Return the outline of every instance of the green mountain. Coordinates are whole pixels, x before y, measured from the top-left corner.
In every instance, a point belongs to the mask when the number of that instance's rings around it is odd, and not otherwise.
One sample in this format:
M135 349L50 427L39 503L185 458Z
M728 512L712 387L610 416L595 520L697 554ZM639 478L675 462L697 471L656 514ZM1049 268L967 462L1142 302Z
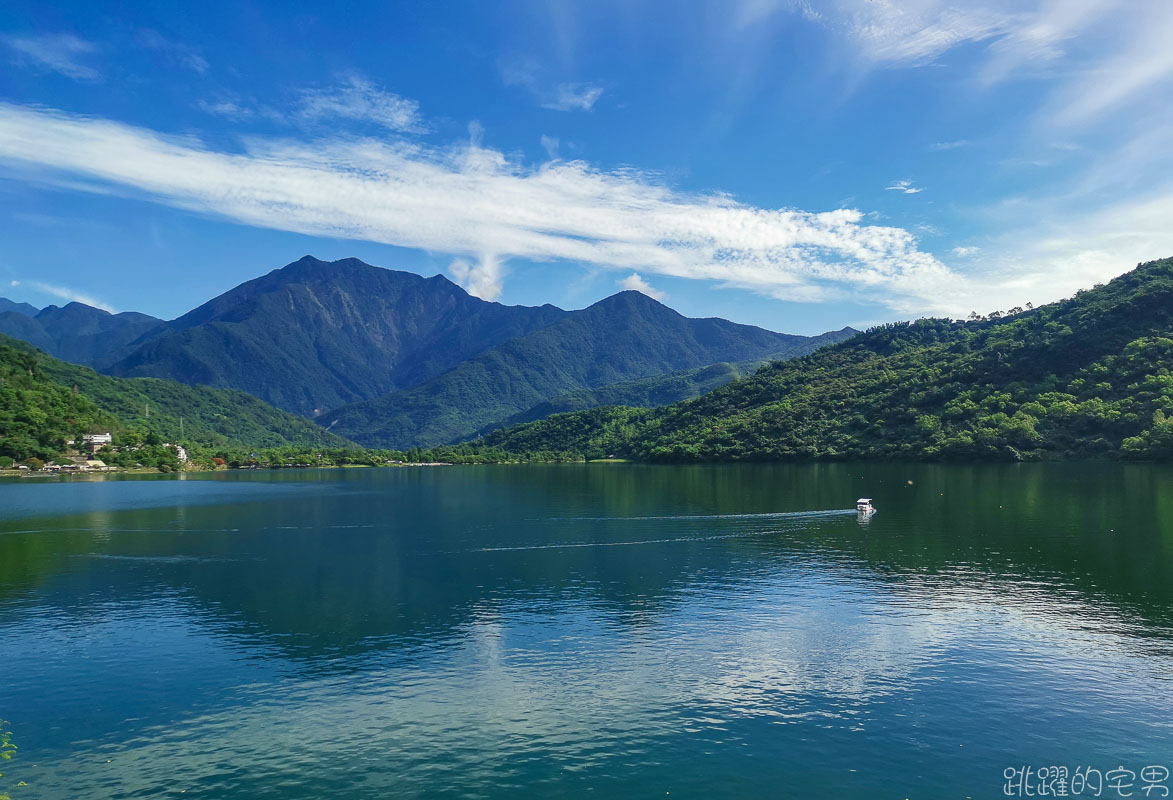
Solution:
M322 447L345 447L351 444L305 419L274 408L240 391L193 387L161 379L122 379L101 375L88 368L59 361L23 342L0 335L0 455L22 460L29 457L48 458L62 450L66 441L91 430L136 431L156 434L159 438L215 448Z
M768 357L734 363L723 362L706 366L612 384L596 389L581 389L560 395L513 416L480 432L487 434L490 430L543 419L558 413L565 413L604 406L657 407L695 398L753 372L770 361L785 360L811 352L820 347L854 336L858 332L850 327L811 338L807 343L790 350L773 354Z
M548 450L674 461L833 459L993 459L1123 457L1173 459L1173 258L1140 265L1112 282L1051 305L967 323L931 319L881 326L802 358L771 365L694 400L658 409L606 408L556 416L492 434L477 444L518 452Z
M243 284L169 322L134 313L113 314L77 303L43 309L0 307L0 333L22 339L56 357L124 378L155 377L191 385L238 389L375 446L433 445L467 439L480 431L508 423L516 415L549 413L534 407L553 401L558 410L596 402L587 393L554 401L566 393L590 389L608 402L657 403L691 397L732 377L732 367L666 377L663 382L604 390L608 385L714 366L806 353L835 334L816 337L789 336L718 320L689 320L639 293L622 293L584 310L568 312L549 305L538 307L508 306L481 301L440 275L431 278L374 267L352 258L327 263L309 256Z
M562 318L538 330L505 342L467 359L434 379L377 399L337 409L317 419L328 428L369 447L431 446L467 439L486 427L569 391L591 388L729 361L743 361L781 352L808 352L817 345L811 337L785 335L717 319L689 319L640 292L628 291L615 294L581 311L563 312Z
M162 332L165 324L162 320L135 312L112 313L77 302L72 302L62 307L50 306L29 315L30 305L25 309L0 306L0 333L28 342L57 358L101 369L126 352L134 345Z
M287 410L312 418L323 410L377 397L430 379L483 350L551 323L568 313L554 307L511 307L474 298L440 275L432 278L374 267L352 258L327 263L309 256L239 286L167 324L168 328L104 371L123 377L163 377L186 383L240 389Z

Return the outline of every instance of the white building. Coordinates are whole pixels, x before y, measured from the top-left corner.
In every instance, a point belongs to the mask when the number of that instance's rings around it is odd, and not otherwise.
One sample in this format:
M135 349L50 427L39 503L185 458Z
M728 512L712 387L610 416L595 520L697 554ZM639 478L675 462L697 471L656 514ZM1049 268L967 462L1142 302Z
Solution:
M111 445L113 438L111 433L95 433L93 434L84 434L82 438L84 447L88 448L92 452L96 452L105 446Z

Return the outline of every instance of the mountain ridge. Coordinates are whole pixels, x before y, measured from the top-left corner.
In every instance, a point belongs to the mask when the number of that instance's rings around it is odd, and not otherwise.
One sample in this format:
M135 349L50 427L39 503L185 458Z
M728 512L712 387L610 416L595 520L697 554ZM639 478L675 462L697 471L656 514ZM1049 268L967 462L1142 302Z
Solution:
M968 323L929 319L880 326L799 359L770 365L698 398L657 409L610 407L557 415L491 434L475 444L516 452L560 450L594 456L615 454L652 461L758 461L836 459L1002 460L1099 457L1173 459L1173 258L1145 263L1108 283L1060 302Z
M77 303L44 308L31 317L12 310L0 313L0 332L20 338L59 358L91 366L116 377L169 379L186 384L242 390L275 406L363 439L365 444L427 446L462 440L562 394L729 362L736 363L799 355L826 339L782 334L717 318L691 319L638 291L620 291L579 310L567 311L552 305L510 306L478 299L440 274L431 277L373 266L354 258L324 261L308 255L230 288L169 322L133 312L114 314ZM673 399L690 395L686 379Z
M333 410L319 418L325 426L366 446L395 447L447 444L474 436L479 430L568 391L601 386L729 361L743 361L775 354L805 352L821 343L817 338L780 334L715 318L691 319L640 292L626 291L605 298L546 327L505 342L461 363L431 381L375 399Z
M161 377L242 389L287 410L311 417L327 408L368 399L426 380L486 347L544 325L566 313L552 306L505 306L472 297L450 281L371 266L353 258L325 263L309 256L242 284L176 319L167 334L157 337L109 368L109 373L126 377Z

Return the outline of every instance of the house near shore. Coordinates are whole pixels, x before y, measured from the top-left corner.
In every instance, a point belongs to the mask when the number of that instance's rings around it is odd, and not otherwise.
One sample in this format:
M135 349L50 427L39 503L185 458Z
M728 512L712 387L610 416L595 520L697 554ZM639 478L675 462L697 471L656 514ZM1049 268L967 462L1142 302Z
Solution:
M105 433L98 433L84 434L82 437L82 447L89 450L91 453L95 453L104 447L112 445L113 438L112 433L107 432Z

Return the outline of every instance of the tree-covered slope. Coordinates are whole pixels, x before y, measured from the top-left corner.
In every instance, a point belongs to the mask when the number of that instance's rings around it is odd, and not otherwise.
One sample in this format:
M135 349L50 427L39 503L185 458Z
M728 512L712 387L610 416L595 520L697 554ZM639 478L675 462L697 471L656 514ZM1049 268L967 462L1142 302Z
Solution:
M779 352L808 351L813 337L792 336L718 319L689 319L639 292L629 291L616 294L580 311L566 313L562 319L539 330L495 346L427 382L374 400L345 407L321 416L318 421L337 432L369 447L431 446L466 439L488 426L564 393L728 361L744 361Z
M0 335L0 455L16 458L43 457L62 451L65 441L95 429L118 431L130 429L157 434L160 438L213 447L344 447L349 443L305 419L274 408L243 392L189 386L160 379L122 379L101 375L85 367L59 361L21 342Z
M557 416L490 435L482 442L512 451L563 450L665 460L890 459L993 459L1106 457L1173 458L1173 259L1147 263L1109 283L1064 301L1029 311L966 323L932 319L877 327L842 343L789 362L772 364L699 398L656 410L613 408Z
M668 405L697 397L751 373L770 361L785 360L812 352L817 348L849 338L857 333L854 329L846 328L813 337L804 344L768 357L732 363L723 362L706 366L612 384L594 389L581 389L560 395L493 425L485 431L543 419L554 414L584 410L604 406L623 406L647 408Z
M162 377L187 383L240 389L287 410L311 417L326 409L368 399L427 380L487 348L556 321L566 313L552 306L516 307L481 301L439 275L432 278L370 266L356 259L327 262L307 257L239 286L168 324L168 332L147 342L105 371L123 377Z

